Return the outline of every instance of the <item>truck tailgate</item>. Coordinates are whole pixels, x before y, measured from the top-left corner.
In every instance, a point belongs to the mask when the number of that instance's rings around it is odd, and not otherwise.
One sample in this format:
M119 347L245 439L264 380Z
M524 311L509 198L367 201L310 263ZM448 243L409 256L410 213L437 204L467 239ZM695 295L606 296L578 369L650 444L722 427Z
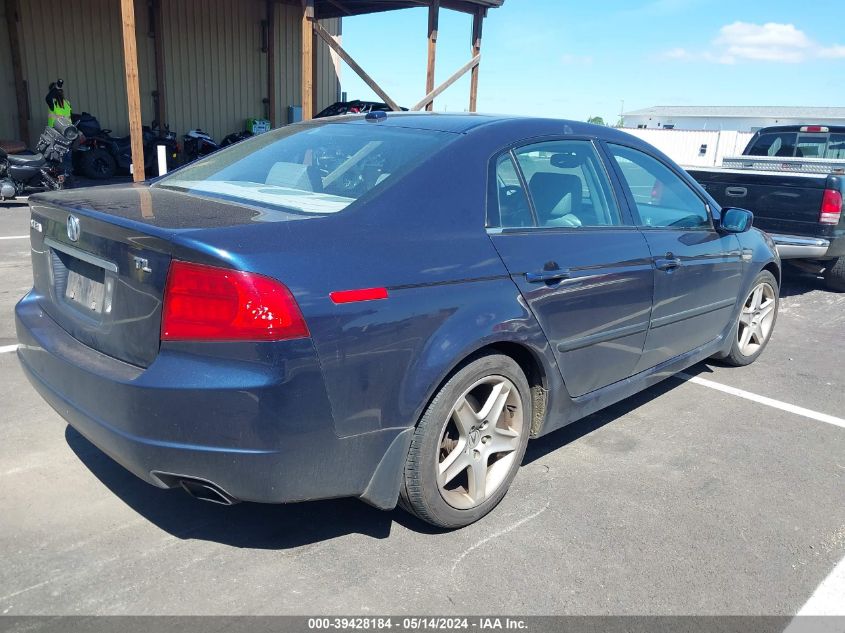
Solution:
M795 235L819 235L819 213L827 179L825 174L803 174L724 169L689 169L688 171L722 207L740 207L753 211L755 218L753 225L768 232Z

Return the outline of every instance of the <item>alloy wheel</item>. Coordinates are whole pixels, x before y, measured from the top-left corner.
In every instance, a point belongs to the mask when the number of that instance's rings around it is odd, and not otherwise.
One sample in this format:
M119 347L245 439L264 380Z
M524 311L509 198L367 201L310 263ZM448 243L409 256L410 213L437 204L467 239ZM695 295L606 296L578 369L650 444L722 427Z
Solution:
M436 476L440 493L445 502L456 509L469 509L477 506L496 492L505 480L518 453L524 422L522 399L516 386L504 376L493 375L482 378L465 391L453 406L441 430Z
M765 344L771 334L775 320L777 299L775 290L768 282L762 282L751 291L742 308L737 329L737 339L740 352L746 356L752 356Z

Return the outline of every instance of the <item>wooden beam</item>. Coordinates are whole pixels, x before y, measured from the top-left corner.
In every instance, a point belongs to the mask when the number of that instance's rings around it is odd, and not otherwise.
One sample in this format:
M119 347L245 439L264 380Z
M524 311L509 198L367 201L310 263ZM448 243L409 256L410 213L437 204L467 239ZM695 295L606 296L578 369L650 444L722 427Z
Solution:
M19 17L18 4L17 0L5 0L5 13L12 58L11 63L16 94L18 132L20 140L29 146L29 128L28 124L30 116L28 104L28 92L26 83L23 77L23 68L18 27Z
M167 122L166 93L165 71L164 48L164 21L161 8L161 0L152 0L152 5L154 24L154 55L156 86L156 90L157 94L156 99L157 108L156 113L156 119L162 128Z
M276 4L275 0L267 0L266 4L267 34L268 39L267 48L267 70L268 74L267 81L269 118L271 127L275 128L277 124L276 74L276 40L277 36L276 27Z
M472 47L471 49L473 57L480 56L484 13L484 8L478 7L473 15L472 32ZM477 112L477 99L479 72L479 66L475 65L472 70L470 82L469 112Z
M301 95L302 119L306 121L312 119L314 114L313 88L314 54L313 22L314 18L314 0L302 0L301 44L302 48L301 69Z
M421 100L410 109L416 111L420 110L432 101L468 71L477 68L480 62L480 54L474 57L457 71L438 87L429 93Z
M315 22L313 26L315 33L333 50L338 54L343 61L347 63L354 72L394 111L401 111L401 108L386 93L335 40L322 26Z
M123 39L125 75L128 104L129 125L131 140L132 160L134 181L139 182L145 180L144 158L143 149L140 93L139 84L136 27L134 8L134 0L121 0L122 31Z
M439 26L439 18L440 0L432 0L429 6L428 19L428 51L427 64L426 87L426 94L430 94L434 90L436 53L436 49ZM433 100L426 105L426 110L433 111Z

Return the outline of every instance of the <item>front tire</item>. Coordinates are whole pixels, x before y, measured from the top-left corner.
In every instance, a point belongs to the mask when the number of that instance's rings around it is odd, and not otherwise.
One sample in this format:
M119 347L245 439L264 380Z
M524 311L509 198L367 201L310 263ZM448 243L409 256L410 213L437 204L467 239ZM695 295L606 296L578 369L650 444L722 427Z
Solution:
M522 461L529 436L533 410L530 388L523 372L514 360L504 355L490 354L478 358L464 365L446 382L429 405L417 425L406 462L400 505L428 523L442 528L459 528L475 522L490 512L504 497Z
M826 268L824 275L825 283L829 289L840 292L845 292L845 256L844 256L830 262L831 265Z
M733 341L730 353L724 360L729 364L736 366L745 366L751 364L760 356L770 340L776 322L779 305L779 287L774 275L767 271L762 271L754 280L751 290L742 305L733 332Z

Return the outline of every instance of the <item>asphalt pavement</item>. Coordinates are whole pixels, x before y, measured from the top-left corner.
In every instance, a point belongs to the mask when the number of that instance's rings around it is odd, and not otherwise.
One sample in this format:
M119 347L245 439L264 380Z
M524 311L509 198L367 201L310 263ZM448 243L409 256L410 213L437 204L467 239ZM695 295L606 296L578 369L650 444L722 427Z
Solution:
M350 499L275 506L248 504L224 507L199 502L178 491L162 491L134 478L68 426L30 387L12 350L0 355L0 614L351 614L659 614L793 615L801 609L845 554L845 428L755 399L761 396L830 416L845 417L845 379L843 373L845 294L830 293L817 278L791 273L785 279L781 311L771 345L755 365L739 369L705 362L686 373L743 391L736 396L690 380L673 379L529 445L524 464L504 502L485 520L456 532L437 531L400 511L382 512ZM25 205L0 205L0 351L15 343L12 307L31 285L28 239L29 217Z

